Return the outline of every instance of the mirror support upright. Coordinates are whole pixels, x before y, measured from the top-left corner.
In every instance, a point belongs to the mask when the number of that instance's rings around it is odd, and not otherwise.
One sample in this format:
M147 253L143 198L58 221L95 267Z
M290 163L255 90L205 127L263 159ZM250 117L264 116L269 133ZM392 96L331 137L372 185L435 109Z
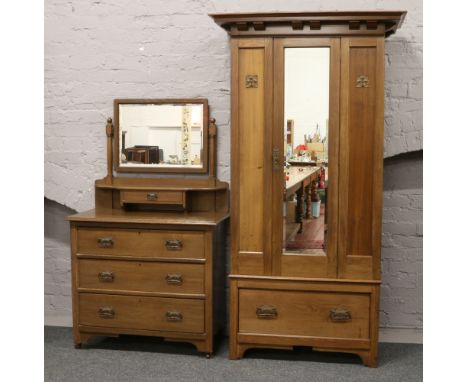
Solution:
M106 127L107 145L107 175L105 179L106 183L108 184L112 184L113 182L113 159L112 140L114 132L114 127L112 122L112 118L108 118L107 121Z
M209 173L211 178L216 178L216 139L217 129L216 120L215 118L211 118L209 124L209 150L210 154L209 165Z

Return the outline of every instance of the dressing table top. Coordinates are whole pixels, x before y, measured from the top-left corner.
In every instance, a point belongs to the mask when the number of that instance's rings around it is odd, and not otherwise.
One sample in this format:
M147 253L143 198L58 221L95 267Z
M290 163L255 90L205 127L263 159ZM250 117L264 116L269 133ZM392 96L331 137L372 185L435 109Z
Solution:
M229 217L229 213L222 211L196 212L174 212L170 211L166 212L159 211L149 213L145 211L127 211L119 209L115 209L104 212L98 212L94 209L85 212L72 215L67 217L67 221L78 222L107 223L159 224L172 225L187 225L210 226L214 226Z

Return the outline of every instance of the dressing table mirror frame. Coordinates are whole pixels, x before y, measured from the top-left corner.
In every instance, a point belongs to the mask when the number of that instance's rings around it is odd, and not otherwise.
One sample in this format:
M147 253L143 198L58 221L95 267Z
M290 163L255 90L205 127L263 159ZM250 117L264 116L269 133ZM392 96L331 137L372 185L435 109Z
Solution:
M114 137L113 168L118 173L143 173L186 174L204 174L208 172L209 168L209 161L208 156L210 156L210 162L216 148L209 142L209 107L207 99L199 98L194 99L114 99ZM168 165L164 167L122 166L120 162L121 131L120 126L120 105L133 105L182 105L198 104L203 106L203 120L202 153L200 157L201 167L190 167L182 165ZM210 155L207 154L210 150Z
M207 99L200 98L196 99L114 99L114 114L115 126L112 118L108 118L106 123L107 161L107 173L105 177L95 181L95 207L97 212L108 212L114 210L118 211L127 204L167 204L177 207L177 211L183 210L187 212L194 211L214 211L218 214L227 214L229 210L229 183L218 180L216 176L216 149L217 127L215 118L209 118L209 107ZM199 104L204 106L203 117L203 137L202 141L205 148L201 157L203 163L200 168L148 168L137 167L123 168L119 164L118 158L120 143L119 114L118 109L120 104L137 104L174 105ZM151 200L145 196L145 200L127 200L125 191L137 191L151 194L156 191L177 192L178 198L174 203ZM160 177L123 176L123 172L144 175L149 173L160 174ZM201 199L195 195L211 194L215 198L209 202L205 201L200 204ZM170 178L166 175L176 175Z

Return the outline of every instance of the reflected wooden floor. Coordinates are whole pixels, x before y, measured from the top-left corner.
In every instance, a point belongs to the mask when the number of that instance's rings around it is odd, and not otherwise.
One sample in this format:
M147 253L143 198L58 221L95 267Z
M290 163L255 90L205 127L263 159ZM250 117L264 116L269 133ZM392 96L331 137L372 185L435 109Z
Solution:
M289 227L286 227L288 240L286 244L286 251L293 251L296 253L306 253L311 250L323 249L324 241L324 232L325 228L324 217L325 206L322 204L319 218L303 219L303 229L301 233L294 232L288 232Z

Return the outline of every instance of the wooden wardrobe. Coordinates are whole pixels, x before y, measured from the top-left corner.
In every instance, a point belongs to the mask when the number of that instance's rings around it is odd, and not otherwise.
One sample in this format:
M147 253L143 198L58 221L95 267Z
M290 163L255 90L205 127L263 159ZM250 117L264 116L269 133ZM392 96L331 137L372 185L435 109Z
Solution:
M376 367L377 360L379 323L380 263L383 167L385 39L400 27L406 12L380 12L340 12L233 14L215 14L210 16L231 36L231 260L230 283L230 359L239 359L250 348L281 348L290 349L294 346L310 346L319 351L356 353L366 366ZM326 131L327 156L321 165L292 171L283 165L286 158L285 130L290 116L285 114L285 97L295 97L294 92L285 91L285 56L288 48L325 48L328 65L324 76L327 81L328 116L319 131ZM327 174L324 190L326 215L323 231L323 248L306 253L285 249L285 242L288 233L285 224L287 203L295 203L296 219L289 225L296 226L295 237L303 230L302 224L314 224L313 219L308 219L311 189L319 184L321 173L317 168ZM303 73L293 73L299 85L303 76L312 75L313 66L307 64ZM292 148L297 155L309 156L307 141L302 149ZM298 181L291 187L287 185L285 172ZM303 97L314 91L314 85L304 88ZM300 131L300 125L296 120L294 131ZM293 197L287 195L289 189L293 190Z

